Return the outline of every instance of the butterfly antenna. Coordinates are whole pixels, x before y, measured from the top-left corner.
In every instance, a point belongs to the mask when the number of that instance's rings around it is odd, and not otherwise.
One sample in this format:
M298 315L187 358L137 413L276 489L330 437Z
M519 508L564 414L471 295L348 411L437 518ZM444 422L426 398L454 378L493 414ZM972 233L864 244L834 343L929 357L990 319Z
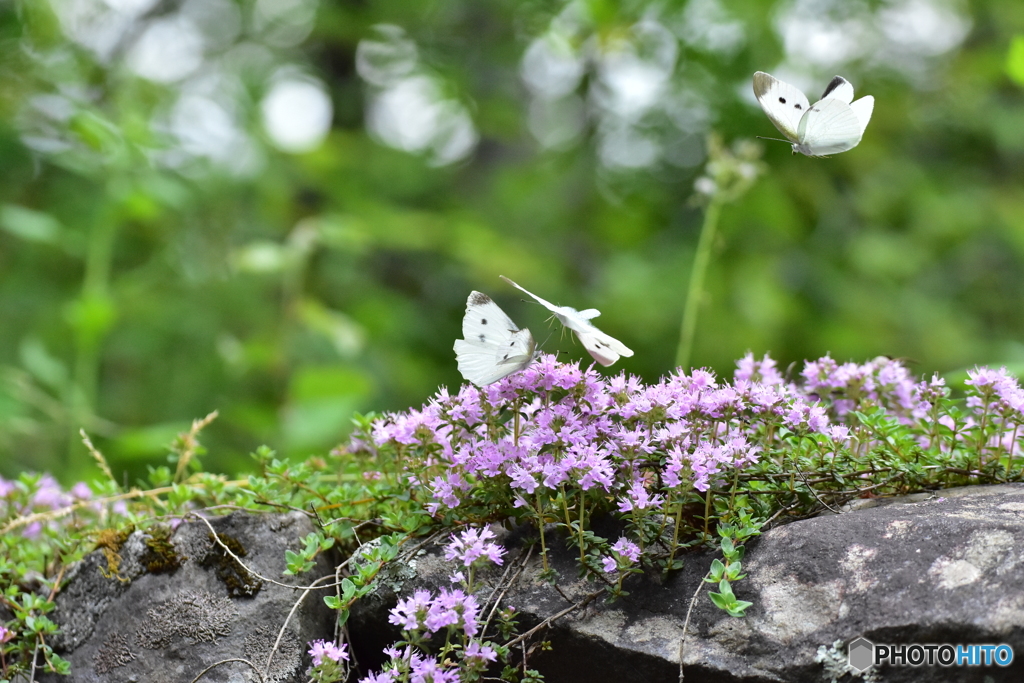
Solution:
M771 138L760 136L754 136L760 139L775 141L778 141L783 142L789 144L793 144L792 141L788 140L781 139L775 138Z
M542 344L538 345L542 347L547 344L553 332L549 330L549 333ZM556 352L556 356L557 354L559 352Z

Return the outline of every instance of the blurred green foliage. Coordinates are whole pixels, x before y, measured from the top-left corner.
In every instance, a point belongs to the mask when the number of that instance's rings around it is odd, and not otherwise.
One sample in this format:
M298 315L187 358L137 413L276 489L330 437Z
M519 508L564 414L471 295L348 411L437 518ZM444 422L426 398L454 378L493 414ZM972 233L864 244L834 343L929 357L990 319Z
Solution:
M571 338L545 332L544 314L497 279L503 273L555 303L601 309L600 327L637 351L617 367L651 379L673 368L688 275L702 215L692 196L712 130L728 141L775 133L750 93L750 74L764 69L815 94L839 71L877 104L861 146L829 160L793 157L785 144L764 142L767 171L744 197L723 209L692 361L725 374L748 348L789 363L824 355L861 361L882 354L911 358L921 373L1024 361L1024 5L1017 0L688 0L347 3L318 0L20 0L0 5L0 474L47 469L69 482L93 466L76 433L84 426L122 476L132 479L166 458L166 444L193 419L219 409L221 417L206 430L207 470L244 471L248 453L263 443L294 457L320 452L345 438L353 411L398 409L421 403L439 385L459 385L452 349L470 289L486 291L548 348L589 360Z

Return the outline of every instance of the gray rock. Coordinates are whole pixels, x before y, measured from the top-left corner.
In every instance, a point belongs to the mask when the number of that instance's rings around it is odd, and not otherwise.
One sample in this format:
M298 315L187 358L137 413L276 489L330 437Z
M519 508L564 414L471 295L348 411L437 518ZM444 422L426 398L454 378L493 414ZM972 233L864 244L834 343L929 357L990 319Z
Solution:
M958 668L885 666L865 677L843 677L841 681L959 681L996 682L1024 680L1024 484L956 489L836 515L824 516L775 527L748 544L744 565L748 578L733 585L739 598L753 602L745 618L731 618L712 606L704 588L693 610L683 652L685 682L776 683L822 682L840 678L847 660L846 645L861 636L877 644L1009 644L1018 657L1010 667L980 666ZM551 651L537 651L531 662L552 682L604 681L656 683L680 681L680 647L687 608L714 555L698 553L687 555L685 567L662 584L653 577L633 577L625 584L630 596L608 605L600 599L556 622L542 637L552 642ZM574 557L557 543L550 560L559 573L561 593L536 579L541 568L535 556L502 601L518 608L522 631L555 614L599 587L578 580ZM397 595L384 587L355 610L350 623L363 664L376 665L372 655L398 635L386 622ZM420 587L435 589L446 584L455 567L435 548L415 559L416 578L392 586L403 596ZM488 575L496 583L500 571Z
M278 586L250 574L214 543L207 525L195 520L182 523L169 539L154 531L133 533L119 545L117 538L106 548L89 554L69 572L69 581L58 597L54 619L63 629L53 643L56 650L72 663L71 677L50 676L39 680L73 683L189 683L207 666L226 659L245 658L263 669L284 622L302 591ZM302 513L260 515L236 513L208 520L221 538L253 572L279 582L303 587L318 577L334 573L329 560L321 556L313 570L299 577L283 576L285 549L299 550L303 537L314 529ZM333 638L334 613L323 604L323 590L309 592L289 622L264 680L268 683L295 683L306 680L308 640ZM237 662L217 666L202 677L204 683L243 683L259 680L247 665Z

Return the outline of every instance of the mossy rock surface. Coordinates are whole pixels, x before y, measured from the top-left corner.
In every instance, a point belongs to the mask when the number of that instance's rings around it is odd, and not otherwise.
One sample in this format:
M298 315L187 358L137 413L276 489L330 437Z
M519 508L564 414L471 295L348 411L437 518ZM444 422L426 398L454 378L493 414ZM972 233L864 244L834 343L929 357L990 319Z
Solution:
M73 665L70 678L51 675L39 680L70 683L187 683L207 667L221 660L243 658L263 667L293 605L303 592L262 581L256 574L301 587L334 571L330 562L322 555L312 571L297 577L283 576L285 549L300 550L302 537L313 531L313 524L302 514L236 514L208 519L218 536L242 562L233 558L215 542L208 526L199 520L185 521L172 532L167 526L109 534L99 539L98 548L70 570L66 586L58 596L54 619L62 628L53 645ZM308 666L307 641L333 637L333 613L323 604L321 592L307 595L288 623L265 680L269 683L292 683L306 680L304 673ZM216 667L201 678L206 683L239 683L258 680L244 664L232 663Z

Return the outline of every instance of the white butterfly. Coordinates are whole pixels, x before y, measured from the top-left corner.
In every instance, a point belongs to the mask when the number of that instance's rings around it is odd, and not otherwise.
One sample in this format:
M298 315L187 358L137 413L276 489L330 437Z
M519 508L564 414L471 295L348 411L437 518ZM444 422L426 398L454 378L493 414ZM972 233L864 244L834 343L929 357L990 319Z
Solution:
M463 321L463 335L465 339L456 340L454 344L459 370L465 379L480 387L493 383L530 365L539 353L529 329L519 329L515 324L489 296L474 290L468 297L466 311Z
M822 156L846 151L856 146L860 141L873 112L874 97L868 96L853 102L854 90L851 84L840 76L835 76L825 90L820 100L813 105L809 105L806 96L798 89L763 72L755 72L753 79L753 90L761 107L772 122L792 143L792 150L808 156Z
M553 313L556 318L567 328L574 332L582 344L595 360L604 366L609 366L613 364L622 356L629 357L633 356L633 351L617 340L595 327L590 321L601 314L597 309L588 309L581 311L565 306L557 306L530 292L504 276L500 276L503 280L527 294Z

